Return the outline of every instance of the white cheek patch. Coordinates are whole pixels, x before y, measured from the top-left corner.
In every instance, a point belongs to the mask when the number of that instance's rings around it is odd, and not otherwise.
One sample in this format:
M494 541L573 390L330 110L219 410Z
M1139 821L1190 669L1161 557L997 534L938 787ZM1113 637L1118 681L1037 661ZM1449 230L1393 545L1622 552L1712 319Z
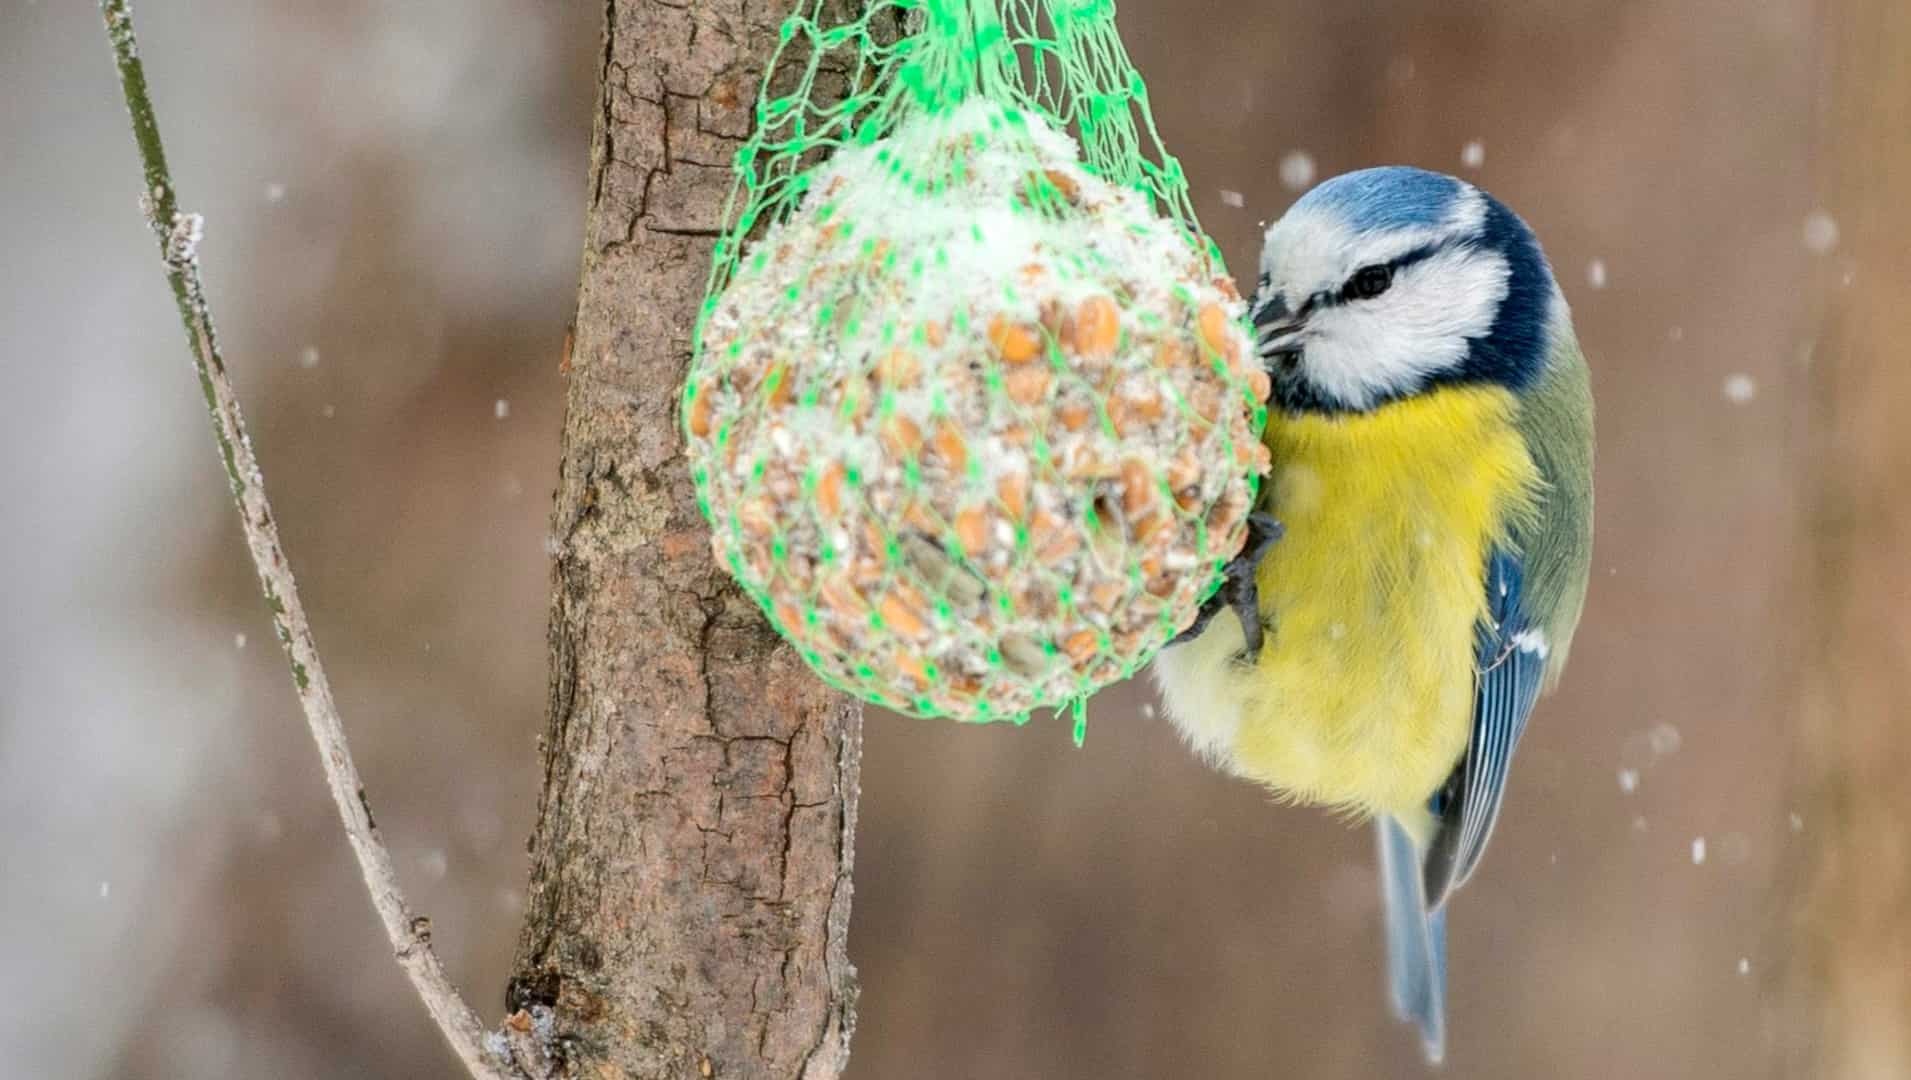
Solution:
M1434 374L1456 367L1466 356L1469 339L1485 336L1508 290L1509 267L1500 254L1458 245L1399 269L1388 291L1372 299L1347 301L1316 312L1309 321L1302 360L1304 375L1322 393L1355 409L1367 409L1380 399L1415 392Z

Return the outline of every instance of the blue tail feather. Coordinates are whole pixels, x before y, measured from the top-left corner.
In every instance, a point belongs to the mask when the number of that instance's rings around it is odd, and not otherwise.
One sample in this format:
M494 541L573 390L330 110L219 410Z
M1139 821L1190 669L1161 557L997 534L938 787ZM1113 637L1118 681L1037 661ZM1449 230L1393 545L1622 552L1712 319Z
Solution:
M1387 948L1390 995L1395 1015L1419 1027L1427 1060L1436 1065L1443 1059L1445 1038L1444 1017L1446 953L1445 913L1427 911L1420 850L1403 825L1391 816L1376 821Z

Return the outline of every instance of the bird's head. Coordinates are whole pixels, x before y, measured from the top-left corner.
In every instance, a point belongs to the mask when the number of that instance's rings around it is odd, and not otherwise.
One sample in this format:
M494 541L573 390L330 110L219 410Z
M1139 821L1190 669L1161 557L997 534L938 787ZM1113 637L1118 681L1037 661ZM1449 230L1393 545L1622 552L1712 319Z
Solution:
M1517 215L1486 193L1456 178L1409 167L1391 166L1358 171L1331 179L1306 193L1266 233L1253 312L1258 354L1273 379L1275 401L1288 412L1363 412L1442 384L1491 382L1521 391L1545 365L1551 322L1565 316L1565 304L1533 233Z

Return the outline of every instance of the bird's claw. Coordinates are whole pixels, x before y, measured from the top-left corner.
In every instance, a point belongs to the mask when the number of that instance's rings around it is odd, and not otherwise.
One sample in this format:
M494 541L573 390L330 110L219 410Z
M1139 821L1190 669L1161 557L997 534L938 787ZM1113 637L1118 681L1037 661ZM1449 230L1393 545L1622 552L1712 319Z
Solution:
M1223 568L1223 585L1206 599L1192 624L1167 644L1177 645L1202 635L1211 620L1224 608L1232 609L1242 623L1245 653L1251 657L1258 656L1264 643L1264 629L1259 607L1257 572L1259 564L1283 533L1283 528L1271 515L1257 512L1248 515L1248 534L1242 551Z

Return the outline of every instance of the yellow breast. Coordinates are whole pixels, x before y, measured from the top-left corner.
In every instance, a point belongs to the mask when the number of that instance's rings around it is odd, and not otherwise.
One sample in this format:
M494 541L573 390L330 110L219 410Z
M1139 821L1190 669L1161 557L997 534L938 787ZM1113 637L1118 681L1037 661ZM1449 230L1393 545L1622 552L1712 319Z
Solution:
M1517 402L1503 388L1441 388L1358 415L1275 417L1266 434L1276 468L1263 502L1287 530L1260 568L1258 583L1269 625L1265 649L1252 665L1238 658L1243 642L1238 620L1223 613L1198 640L1164 652L1155 665L1168 711L1196 748L1220 764L1294 799L1365 812L1415 813L1447 776L1466 748L1475 686L1474 629L1485 608L1484 566L1490 545L1504 538L1509 524L1534 511L1537 471L1512 421Z

